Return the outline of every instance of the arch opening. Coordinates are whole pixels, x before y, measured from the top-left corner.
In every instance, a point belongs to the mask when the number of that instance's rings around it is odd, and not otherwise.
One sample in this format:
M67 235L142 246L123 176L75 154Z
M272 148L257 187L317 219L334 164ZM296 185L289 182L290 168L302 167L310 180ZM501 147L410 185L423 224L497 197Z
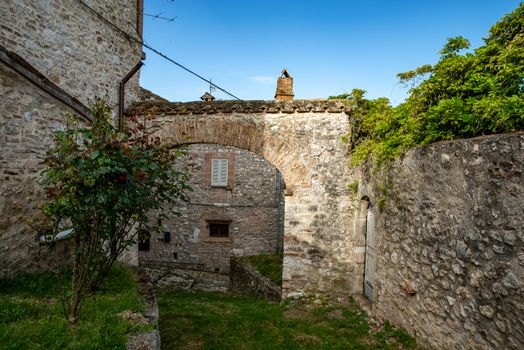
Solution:
M282 255L284 236L284 191L285 185L280 171L263 157L252 152L234 147L207 143L190 143L188 147L188 156L180 160L180 166L189 166L192 174L190 184L193 188L189 203L180 203L180 217L168 216L162 223L165 229L164 235L150 236L148 249L142 249L139 253L139 264L152 269L165 269L208 272L226 275L230 272L230 262L231 258L264 254Z
M353 242L347 239L350 230L345 223L353 201L345 188L350 176L344 167L335 167L331 165L346 162L348 149L339 136L349 131L349 123L343 109L333 106L328 102L299 102L297 107L252 101L245 104L222 104L174 103L158 105L144 105L142 109L134 111L142 115L149 113L158 116L152 122L151 129L163 144L210 144L236 147L256 154L268 161L280 171L285 183L285 215L280 224L284 229L283 243L277 244L283 251L282 293L287 296L297 293L327 292L344 293L354 285L355 268L344 263L353 259Z

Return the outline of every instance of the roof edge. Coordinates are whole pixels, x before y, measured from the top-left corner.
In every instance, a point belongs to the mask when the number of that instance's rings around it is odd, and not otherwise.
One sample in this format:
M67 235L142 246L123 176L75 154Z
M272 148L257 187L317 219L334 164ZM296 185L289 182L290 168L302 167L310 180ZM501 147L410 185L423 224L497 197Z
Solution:
M349 113L350 109L346 100L328 99L314 99L310 100L276 101L255 100L228 101L218 101L168 102L155 102L149 101L134 103L130 109L130 113L139 114L148 114L152 113L157 114L175 115L192 114L218 114L241 113L307 113L311 112L318 113Z

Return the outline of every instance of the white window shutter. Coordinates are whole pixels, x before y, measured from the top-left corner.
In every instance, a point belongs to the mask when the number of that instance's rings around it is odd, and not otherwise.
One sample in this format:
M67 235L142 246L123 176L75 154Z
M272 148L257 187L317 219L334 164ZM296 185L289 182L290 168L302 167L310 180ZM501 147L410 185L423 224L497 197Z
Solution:
M227 187L228 177L228 159L212 159L212 165L211 184L212 186L221 187Z
M211 180L211 185L213 186L217 186L219 181L219 174L218 170L219 166L219 160L217 159L212 159L212 163Z

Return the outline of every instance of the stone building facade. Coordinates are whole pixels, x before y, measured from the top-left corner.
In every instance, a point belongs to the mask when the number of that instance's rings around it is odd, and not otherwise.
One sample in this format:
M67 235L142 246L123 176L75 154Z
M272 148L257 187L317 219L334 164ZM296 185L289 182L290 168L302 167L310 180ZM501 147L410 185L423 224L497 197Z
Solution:
M64 1L46 0L2 0L0 4L0 12L2 19L0 26L0 46L20 57L49 80L86 106L96 97L108 99L116 112L118 102L118 84L125 76L142 58L141 34L142 30L142 10L143 0L68 0ZM139 92L138 85L138 74L126 84L128 102L135 100Z
M96 97L107 98L115 111L118 103L118 83L142 58L140 41L142 2L118 0L52 1L28 0L2 0L0 4L0 217L0 276L12 274L22 270L40 269L42 262L37 258L38 244L33 240L36 234L29 221L39 210L43 201L42 185L40 176L46 151L52 143L54 131L63 128L66 114L70 113L82 123L90 123L91 119L87 106ZM126 84L126 99L131 103L138 95L138 74Z
M263 158L248 151L232 147L208 144L194 144L189 146L189 159L184 159L180 162L189 162L192 169L191 185L193 189L189 203L180 207L181 218L174 216L162 222L165 232L162 236L153 235L147 244L142 244L139 255L140 265L151 267L159 266L228 273L230 258L234 256L243 256L277 252L282 241L283 231L283 184L279 171ZM220 183L216 176L225 176L224 182Z

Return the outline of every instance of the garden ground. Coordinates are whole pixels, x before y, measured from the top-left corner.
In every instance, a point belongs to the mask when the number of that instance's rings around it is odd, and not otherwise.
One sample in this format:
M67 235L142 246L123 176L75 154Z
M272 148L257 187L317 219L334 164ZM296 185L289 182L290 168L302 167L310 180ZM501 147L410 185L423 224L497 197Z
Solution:
M142 331L152 329L151 325L134 323L118 315L127 310L127 315L143 311L145 303L138 291L134 275L130 269L119 265L114 267L98 292L87 297L80 312L79 325L73 326L65 319L60 301L56 280L53 274L27 274L11 280L0 280L0 349L10 350L21 349L124 349L128 335Z
M350 299L343 303L336 303L324 298L286 300L280 303L271 303L259 298L248 296L237 296L219 293L182 291L174 289L164 289L158 293L160 313L160 330L163 349L339 349L418 349L415 340L403 330L399 330L386 323L382 325L375 324L371 325L365 313Z

